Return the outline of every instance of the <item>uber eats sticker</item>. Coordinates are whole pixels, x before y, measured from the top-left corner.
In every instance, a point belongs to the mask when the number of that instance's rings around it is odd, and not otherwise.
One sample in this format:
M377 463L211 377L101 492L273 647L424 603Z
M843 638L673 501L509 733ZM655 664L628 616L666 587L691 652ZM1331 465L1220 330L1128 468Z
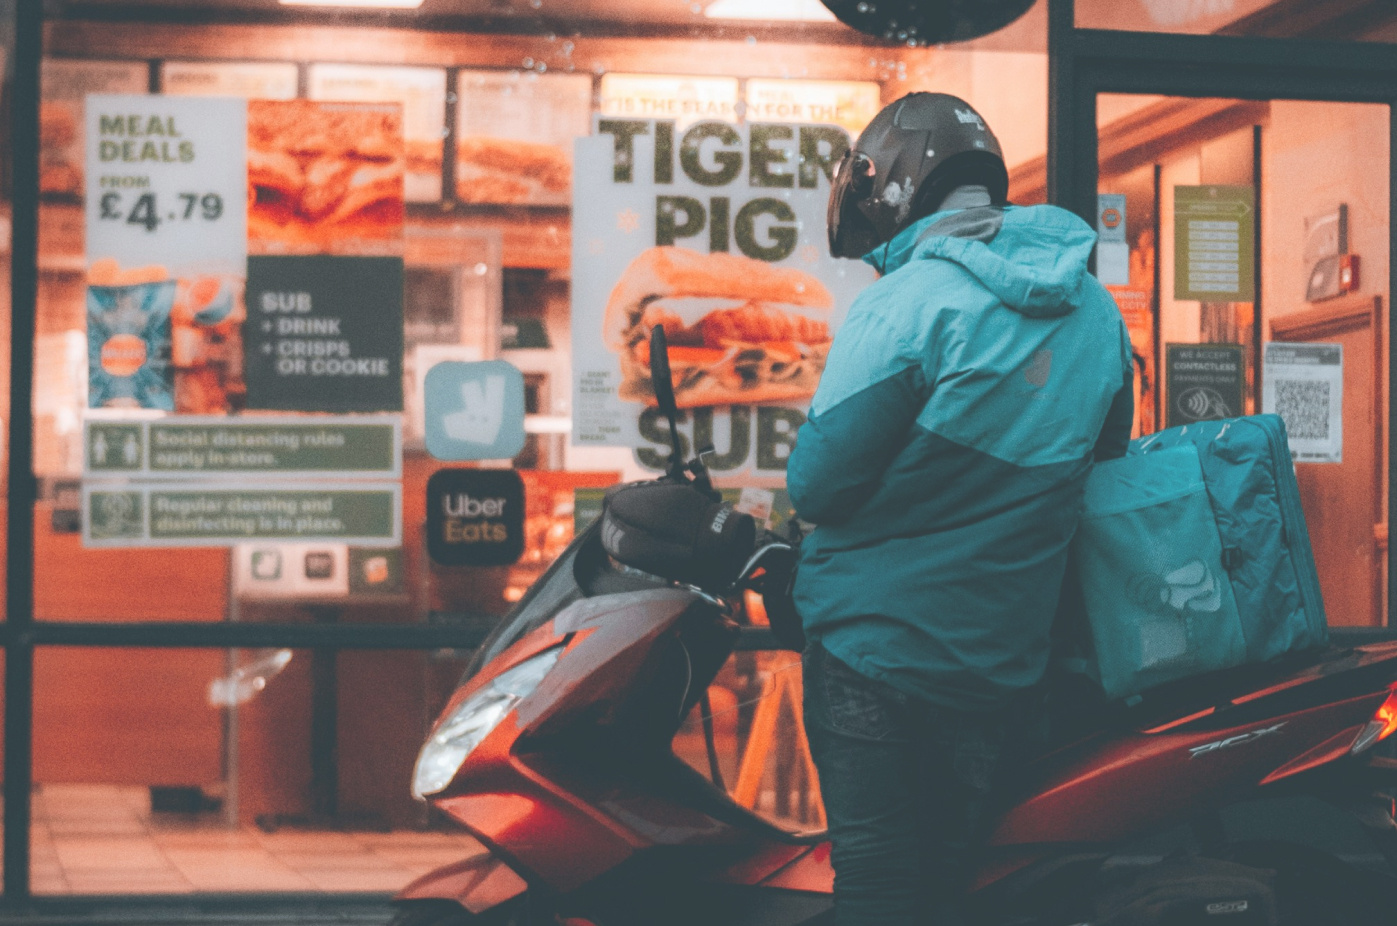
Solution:
M781 476L825 363L832 337L855 295L875 278L869 266L828 256L824 218L833 168L850 144L846 130L831 125L695 123L683 127L669 121L599 118L594 136L577 140L574 161L573 308L574 444L632 446L640 466L661 471L668 454L667 426L658 413L650 377L649 332L657 324L666 330L673 384L686 447L714 446L707 465L721 475Z
M521 477L513 470L450 469L438 471L429 479L427 489L427 516L428 548L433 561L441 565L496 566L513 564L522 555L524 543L524 489Z

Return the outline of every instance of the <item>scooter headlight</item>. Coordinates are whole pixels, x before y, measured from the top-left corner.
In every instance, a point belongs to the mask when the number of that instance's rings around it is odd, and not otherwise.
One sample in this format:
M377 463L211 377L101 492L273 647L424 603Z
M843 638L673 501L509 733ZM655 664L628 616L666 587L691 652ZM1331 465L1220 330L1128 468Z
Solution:
M496 677L480 691L465 700L437 725L420 751L414 771L412 793L421 800L444 789L451 781L465 760L523 699L533 692L556 663L561 653L561 647L555 647L531 658Z

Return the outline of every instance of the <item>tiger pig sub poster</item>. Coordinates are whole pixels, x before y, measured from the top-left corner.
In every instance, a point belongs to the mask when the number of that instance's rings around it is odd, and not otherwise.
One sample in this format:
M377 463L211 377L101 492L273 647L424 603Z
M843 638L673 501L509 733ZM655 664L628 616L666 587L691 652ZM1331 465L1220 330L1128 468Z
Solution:
M875 279L872 269L860 262L831 258L826 241L825 216L833 168L848 147L848 133L830 125L697 123L681 128L665 120L599 118L592 136L577 140L574 159L572 318L574 398L572 441L577 446L630 446L643 469L662 471L669 452L668 428L658 410L650 381L649 334L655 324L665 328L685 454L710 444L709 469L728 480L778 485L838 327L855 296Z

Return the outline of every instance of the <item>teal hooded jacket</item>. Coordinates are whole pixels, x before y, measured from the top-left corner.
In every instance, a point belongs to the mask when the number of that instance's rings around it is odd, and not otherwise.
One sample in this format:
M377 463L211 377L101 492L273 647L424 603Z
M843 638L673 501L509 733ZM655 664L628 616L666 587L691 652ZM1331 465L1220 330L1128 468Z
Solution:
M884 274L855 300L833 343L823 375L787 466L788 490L799 516L817 526L803 542L794 595L807 635L855 670L924 701L965 710L997 708L1042 679L1070 541L1080 518L1084 484L1093 459L1124 454L1133 416L1133 366L1128 335L1115 301L1087 270L1096 235L1079 217L1053 206L946 211L920 220L864 259Z

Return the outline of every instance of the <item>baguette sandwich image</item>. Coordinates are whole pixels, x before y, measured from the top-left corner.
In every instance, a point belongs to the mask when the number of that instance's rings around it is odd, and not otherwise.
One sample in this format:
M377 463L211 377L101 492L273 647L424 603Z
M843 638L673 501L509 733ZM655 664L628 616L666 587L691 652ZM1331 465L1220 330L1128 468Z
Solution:
M404 214L404 177L405 163L400 114L392 107L298 101L251 101L248 111L249 239L256 243L273 243L295 250L322 250L349 239L389 242L400 235Z
M655 405L649 366L649 333L655 324L664 326L676 400L680 408L805 400L814 394L831 344L828 318L834 302L830 292L817 278L801 270L723 252L702 253L672 246L658 246L645 251L632 261L611 292L602 324L605 344L620 355L622 378L620 398Z
M459 140L457 147L457 195L461 201L471 203L519 203L551 201L565 198L571 182L571 155L565 148L552 144L486 136L467 136Z

